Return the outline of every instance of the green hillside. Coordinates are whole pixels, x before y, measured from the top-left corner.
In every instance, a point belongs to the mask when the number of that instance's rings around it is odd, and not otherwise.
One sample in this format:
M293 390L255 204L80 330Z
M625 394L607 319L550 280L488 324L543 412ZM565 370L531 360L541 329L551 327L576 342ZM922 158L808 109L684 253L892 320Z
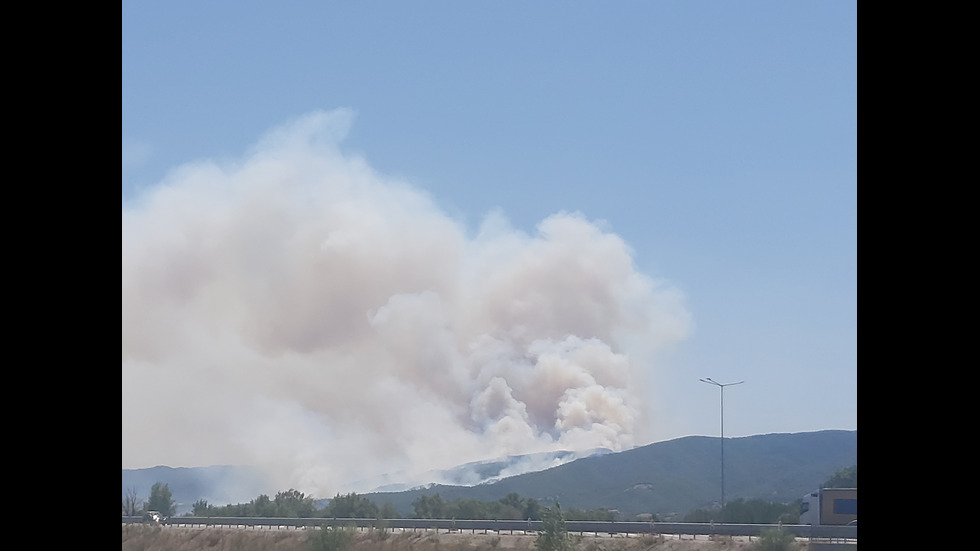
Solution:
M720 440L716 437L695 436L657 443L618 453L580 459L555 468L508 478L494 483L471 487L439 486L405 492L364 494L377 504L390 503L402 514L408 516L413 512L412 502L420 496L438 494L445 500L468 499L494 502L512 492L544 502L560 501L565 508L590 509L605 508L619 511L623 520L629 520L642 513L652 513L664 520L691 510L710 507L720 502ZM788 503L817 488L838 470L857 463L857 431L820 431L810 433L774 434L725 439L726 500L759 498L764 500Z

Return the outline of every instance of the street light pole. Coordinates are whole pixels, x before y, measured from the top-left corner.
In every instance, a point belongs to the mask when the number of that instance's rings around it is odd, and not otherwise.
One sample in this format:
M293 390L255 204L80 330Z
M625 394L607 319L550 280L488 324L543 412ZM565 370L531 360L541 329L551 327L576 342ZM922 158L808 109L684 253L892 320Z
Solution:
M745 383L741 381L729 383L719 383L709 378L701 378L700 381L714 385L719 387L721 391L721 508L723 509L725 505L725 494L724 471L724 387Z

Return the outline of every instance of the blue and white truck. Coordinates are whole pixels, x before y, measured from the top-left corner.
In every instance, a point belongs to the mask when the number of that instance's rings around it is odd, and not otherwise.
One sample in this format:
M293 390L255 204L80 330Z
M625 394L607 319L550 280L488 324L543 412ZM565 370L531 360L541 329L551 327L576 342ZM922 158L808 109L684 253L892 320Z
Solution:
M802 498L800 514L800 524L817 525L857 525L857 488L824 488L814 492L807 494Z

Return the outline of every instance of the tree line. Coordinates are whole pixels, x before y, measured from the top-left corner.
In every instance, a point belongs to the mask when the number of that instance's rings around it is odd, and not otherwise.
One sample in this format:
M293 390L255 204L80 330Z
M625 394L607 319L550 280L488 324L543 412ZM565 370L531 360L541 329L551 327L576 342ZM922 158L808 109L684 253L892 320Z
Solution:
M779 503L756 499L747 500L742 497L727 503L721 509L700 509L687 513L682 522L706 522L744 524L798 524L800 515L800 508L801 500L797 500L788 504Z
M272 517L295 518L363 518L394 519L402 517L392 504L386 503L379 507L367 497L354 493L338 494L324 507L318 508L314 498L294 489L279 492L273 497L263 494L248 502L221 506L213 505L202 499L193 504L191 515L201 517ZM437 494L423 495L414 500L411 518L426 519L510 520L542 520L545 516L545 509L538 500L511 493L499 500L486 502L467 498L446 500ZM799 522L800 499L788 504L771 502L759 499L744 499L740 498L714 509L701 509L689 512L684 518L684 522L718 522L725 523L794 524ZM167 484L158 482L152 486L149 499L143 502L132 488L123 493L123 516L139 516L148 511L157 511L168 517L176 514L176 507ZM618 521L616 511L603 508L587 510L573 509L561 510L562 519L572 521ZM839 470L820 487L857 487L857 469L855 465Z
M386 503L379 507L367 497L354 493L338 494L320 509L314 498L294 489L278 492L273 498L264 493L246 503L219 505L213 505L202 499L194 503L190 515L200 517L272 517L295 518L365 518L394 519L402 517L391 503ZM482 501L465 498L446 500L437 494L421 496L413 501L413 514L408 518L431 519L511 520L542 520L544 508L535 498L525 498L516 493L511 493L497 501ZM175 515L176 507L167 483L155 483L148 501L141 501L134 490L127 490L123 496L123 516L139 516L148 511L158 511L167 517ZM601 508L592 510L569 509L564 513L567 520L614 520L615 512Z
M748 500L740 498L726 504L720 509L699 509L688 513L684 518L684 522L707 522L757 524L799 524L801 499L796 500L788 504L772 502L759 499L752 499ZM839 470L819 487L823 488L857 488L857 466L853 465Z
M353 518L397 519L402 517L392 504L386 502L380 507L368 498L355 493L337 494L325 507L318 509L313 499L293 489L277 494L274 500L263 494L249 502L235 505L214 506L201 499L193 505L193 516L241 517ZM419 496L413 503L413 512L409 518L428 519L511 520L542 520L545 508L536 499L523 497L516 493L511 493L496 501L482 501L466 498L447 500L436 494ZM601 508L592 510L569 509L564 517L571 520L613 520L616 512Z
M164 483L156 482L151 488L149 499L144 501L137 493L136 488L129 488L123 492L122 501L122 516L140 516L149 511L156 511L166 516L173 516L176 512L176 505L168 485Z

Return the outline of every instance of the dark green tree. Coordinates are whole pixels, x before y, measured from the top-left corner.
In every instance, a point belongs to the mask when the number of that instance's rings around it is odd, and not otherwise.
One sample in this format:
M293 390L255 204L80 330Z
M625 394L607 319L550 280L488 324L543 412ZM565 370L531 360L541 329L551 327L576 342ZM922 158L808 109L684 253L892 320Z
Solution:
M192 505L192 512L194 516L200 517L204 517L208 516L209 511L210 507L206 499L200 499Z
M535 542L535 546L538 551L570 551L574 548L572 538L567 530L564 517L559 503L557 501L554 507L545 508L542 512L542 530L539 534Z
M315 510L313 499L294 489L290 489L286 491L281 491L277 493L274 501L276 516L292 518L307 518L312 517ZM252 513L259 515L258 510Z
M264 493L252 500L251 515L259 517L271 517L278 516L277 504L273 503L270 497Z
M149 511L157 511L167 517L172 516L176 513L176 507L170 490L168 484L157 482L151 488L150 496L145 509Z
M428 519L433 519L446 518L445 503L439 494L432 495L434 496L423 495L413 501L413 505L415 518Z
M512 492L500 500L493 509L494 518L513 520L522 519L526 501L516 493Z
M396 519L401 518L394 506L389 502L384 503L379 511L379 518L384 519Z
M519 510L522 510L524 505L524 499L520 495L515 492L512 492L499 500L504 505L513 507Z
M532 520L541 520L541 508L540 504L536 499L528 498L525 503L522 518Z
M338 493L330 502L324 512L324 516L328 518L378 518L379 514L379 509L374 503L364 496L360 496L355 493L351 493L344 495Z
M723 509L700 509L687 513L684 518L684 522L715 522L753 524L794 524L799 522L799 500L789 504L778 503L758 499L746 500L742 497L727 503Z
M449 517L459 519L483 520L488 518L488 504L475 499L467 498L453 500L449 505Z
M857 469L856 464L838 471L829 479L823 484L823 488L857 488Z

